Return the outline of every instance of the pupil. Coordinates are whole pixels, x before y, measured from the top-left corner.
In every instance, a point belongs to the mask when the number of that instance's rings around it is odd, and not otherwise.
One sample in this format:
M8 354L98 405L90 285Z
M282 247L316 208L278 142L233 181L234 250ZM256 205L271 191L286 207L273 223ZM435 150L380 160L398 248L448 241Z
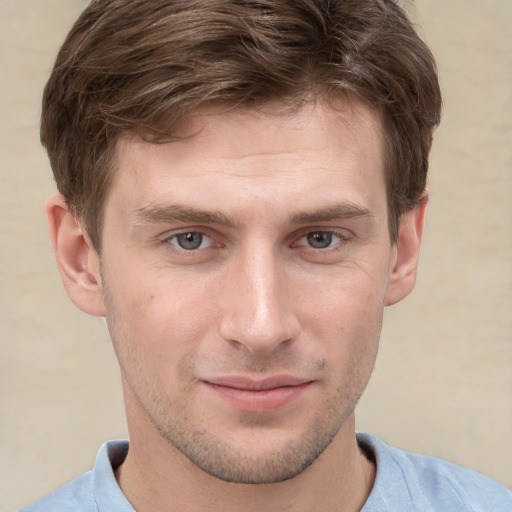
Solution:
M202 234L195 232L191 232L189 233L185 233L178 236L178 243L180 247L187 250L191 250L199 248L202 242Z
M332 241L332 233L326 232L314 232L307 235L308 242L312 247L317 248L325 248L329 247Z

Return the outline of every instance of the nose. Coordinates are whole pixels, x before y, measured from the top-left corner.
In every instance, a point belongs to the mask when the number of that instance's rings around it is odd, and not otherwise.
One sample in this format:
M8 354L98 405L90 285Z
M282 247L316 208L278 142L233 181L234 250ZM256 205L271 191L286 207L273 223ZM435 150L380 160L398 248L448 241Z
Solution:
M241 257L231 264L222 288L223 315L220 328L223 339L244 347L251 353L257 355L269 354L283 344L290 343L299 335L300 327L293 303L293 292L289 272L278 262L272 250L255 252Z

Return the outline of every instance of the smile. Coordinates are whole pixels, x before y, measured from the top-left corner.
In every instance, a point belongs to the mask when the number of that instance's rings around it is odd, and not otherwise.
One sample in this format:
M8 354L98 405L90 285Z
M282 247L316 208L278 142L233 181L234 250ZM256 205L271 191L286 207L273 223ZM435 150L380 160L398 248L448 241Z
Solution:
M258 380L254 380L243 377L233 377L219 378L202 381L218 398L242 412L255 413L267 413L279 410L299 398L314 382L285 375Z

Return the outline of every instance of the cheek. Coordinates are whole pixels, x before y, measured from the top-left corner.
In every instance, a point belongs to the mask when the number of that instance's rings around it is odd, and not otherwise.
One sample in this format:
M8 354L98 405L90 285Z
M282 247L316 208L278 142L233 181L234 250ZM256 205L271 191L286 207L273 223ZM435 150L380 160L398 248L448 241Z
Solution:
M335 271L315 276L303 276L298 289L303 291L300 295L301 299L300 306L304 312L310 311L317 318L328 318L330 323L348 326L353 323L370 323L382 316L384 305L384 300L387 284L387 268L376 267L351 264L339 268Z
M300 307L300 314L303 328L309 339L323 340L325 347L330 353L334 361L348 361L355 358L373 359L376 353L381 330L384 305L385 281L385 274L376 274L352 268L346 269L332 276L321 283L311 284Z
M207 308L207 283L199 282L190 275L178 272L174 273L157 269L149 269L144 272L132 272L128 278L114 273L107 283L111 294L116 303L118 315L122 315L125 323L133 324L142 329L163 329L169 332L180 330L186 331L191 330L201 321Z
M171 378L176 374L176 368L192 353L211 328L213 312L205 304L204 289L193 286L176 278L172 280L164 279L162 275L132 275L130 279L121 279L117 273L106 274L104 290L106 298L107 321L118 359L127 373L148 371L160 379L164 373L166 379Z

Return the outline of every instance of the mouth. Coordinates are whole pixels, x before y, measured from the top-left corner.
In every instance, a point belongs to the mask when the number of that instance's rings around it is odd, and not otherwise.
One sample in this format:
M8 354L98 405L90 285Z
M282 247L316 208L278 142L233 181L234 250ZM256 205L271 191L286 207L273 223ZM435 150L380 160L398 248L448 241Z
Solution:
M253 379L241 376L232 376L208 379L201 382L219 399L242 412L259 414L272 412L282 409L296 400L312 385L314 381L291 376L282 375L269 377L262 379Z

